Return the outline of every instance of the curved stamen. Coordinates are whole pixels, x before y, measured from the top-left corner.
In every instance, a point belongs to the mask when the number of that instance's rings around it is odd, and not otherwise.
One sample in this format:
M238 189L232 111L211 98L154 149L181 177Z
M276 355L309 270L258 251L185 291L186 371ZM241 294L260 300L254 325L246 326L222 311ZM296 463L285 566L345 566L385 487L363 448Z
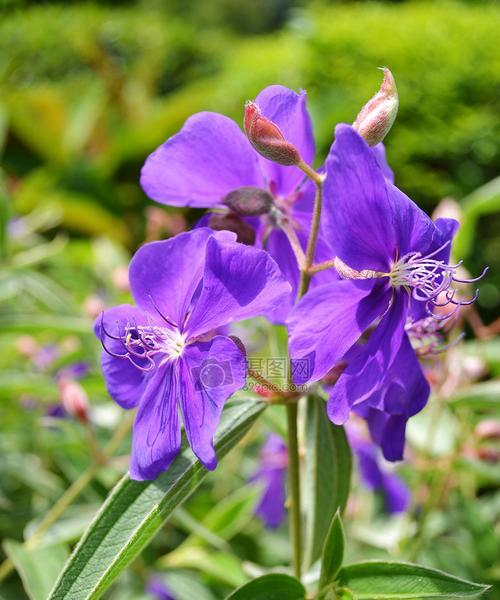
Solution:
M388 274L392 287L402 287L408 290L414 300L424 303L427 314L437 321L443 321L455 315L460 307L469 305L476 302L478 295L477 289L472 299L461 299L456 297L458 291L452 287L454 283L467 284L480 280L489 269L485 268L479 277L467 279L457 277L457 270L462 266L462 261L449 265L444 261L433 258L451 243L448 241L429 254L424 256L419 252L408 253L394 263L391 270ZM434 309L443 307L454 304L454 309L446 315L435 314Z
M185 337L177 330L152 324L148 318L148 325L137 325L135 320L121 323L117 322L118 330L123 331L122 335L117 336L110 333L104 325L104 319L102 315L101 320L100 338L103 349L111 356L118 359L126 359L135 367L144 372L152 371L160 364L176 359L181 355L185 344ZM125 352L122 354L111 350L105 343L106 337L121 344ZM162 356L160 363L155 358L158 354Z
M151 295L149 295L149 298L153 306L162 319L166 321L167 323L173 327L178 329L178 325L171 319L162 313Z

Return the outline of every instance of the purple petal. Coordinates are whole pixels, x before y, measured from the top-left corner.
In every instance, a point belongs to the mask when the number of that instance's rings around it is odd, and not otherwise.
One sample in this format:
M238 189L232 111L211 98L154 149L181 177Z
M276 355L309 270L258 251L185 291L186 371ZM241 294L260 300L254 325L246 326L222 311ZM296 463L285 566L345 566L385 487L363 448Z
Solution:
M181 441L181 433L178 415L178 398L182 391L182 387L179 375L179 362L169 362L157 370L149 379L138 409L134 423L133 429L130 472L130 477L134 480L153 480L162 472L166 470L180 451Z
M371 148L373 155L374 153L375 158L385 177L389 182L394 183L394 174L387 161L386 156L385 145L381 142Z
M289 349L292 360L295 383L300 384L310 381L316 381L325 375L358 339L365 330L387 307L390 297L384 284L379 280L342 280L318 286L307 293L293 310L287 322L289 337Z
M346 368L330 392L327 407L329 418L336 424L341 424L339 413L347 418L347 408L368 400L372 406L379 397L378 392L386 383L385 379L400 350L404 333L404 326L407 314L408 300L406 293L394 295L392 306L387 311L365 345L354 349L350 354Z
M155 575L150 578L145 588L145 591L155 597L156 600L175 600L174 596L172 596L169 589L165 584L160 576Z
M437 234L436 229L434 224L427 214L423 211L405 194L391 183L387 183L387 190L392 209L396 233L396 239L397 257L400 258L410 252L419 252L424 253L431 247L433 239Z
M276 310L269 316L273 323L280 324L284 323L294 303L297 293L299 283L300 275L296 257L285 234L281 230L273 229L268 238L266 244L266 250L275 261L284 277L289 283L291 287L291 292L285 300L277 306Z
M159 202L175 206L210 207L220 203L227 193L242 186L263 186L263 180L258 165L257 156L245 136L235 122L225 116L215 113L203 112L194 115L187 120L180 132L169 139L148 157L141 171L141 184L146 194L151 198Z
M182 359L182 386L180 395L181 407L186 434L193 451L207 469L215 469L217 461L213 445L213 439L224 404L233 393L244 386L246 378L246 359L240 348L229 338L217 335L209 342L199 342L187 346Z
M129 409L137 405L143 393L148 374L136 367L126 358L117 358L108 352L117 355L124 355L126 350L122 342L113 338L126 336L125 329L128 323L134 323L138 325L148 325L148 319L146 315L134 306L128 305L121 305L105 311L94 323L94 331L97 338L102 341L107 350L103 350L101 356L101 365L108 393L122 408Z
M362 483L370 490L382 492L386 510L391 514L403 512L407 509L410 499L410 493L405 483L395 474L386 472L380 463L376 447L369 441L362 438L351 430L349 432L349 440L357 458Z
M283 277L278 267L265 251L241 244L223 242L211 237L206 246L206 260L201 293L196 302L186 328L190 337L198 336L221 325L259 315L272 313L280 303L285 302L290 293L290 286Z
M205 260L205 250L208 239L212 236L223 239L234 239L234 235L226 232L215 232L208 228L198 228L192 231L180 234L168 240L149 243L140 248L134 256L130 264L130 282L132 294L138 306L151 315L155 315L157 319L161 319L160 313L181 327L188 307L202 277Z
M395 259L396 243L396 235L394 223L393 207L388 197L385 178L371 150L366 143L352 127L345 125L337 125L335 133L335 141L326 162L327 175L324 186L324 233L335 254L350 267L357 270L370 269L385 272L389 270L391 260Z
M364 403L354 406L354 411L367 420L372 438L382 449L385 458L391 461L402 460L404 451L406 423L410 417L418 413L426 405L430 392L430 387L422 371L416 355L406 334L404 334L399 348L390 367L384 372L379 373L377 386L373 386L379 391L371 396L366 393ZM364 378L364 372L357 376Z
M252 477L250 481L255 482L261 482L263 486L263 491L255 511L256 515L262 519L266 527L273 529L279 526L283 520L285 515L285 509L286 491L285 487L288 455L286 446L281 437L275 434L270 434L262 448L260 456L261 463L261 467Z
M311 121L306 108L306 94L303 90L298 94L292 90L279 85L274 85L266 88L258 95L255 101L263 115L275 123L281 130L286 140L294 144L302 158L308 165L313 163L315 151L315 147ZM295 166L282 166L259 156L261 167L268 180L274 184L277 194L287 198L305 178L303 172Z
M395 514L405 512L409 506L411 498L410 490L402 479L396 475L391 473L384 474L383 487L384 496L386 508L389 514Z

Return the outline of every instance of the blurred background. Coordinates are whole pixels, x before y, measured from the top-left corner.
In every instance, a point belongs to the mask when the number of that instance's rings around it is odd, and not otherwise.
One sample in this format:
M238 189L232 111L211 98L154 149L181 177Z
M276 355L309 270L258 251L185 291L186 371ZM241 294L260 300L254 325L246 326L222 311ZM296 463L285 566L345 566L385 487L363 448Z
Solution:
M497 2L465 1L338 2L323 0L212 0L208 3L183 0L103 1L98 3L0 0L0 429L0 537L19 541L89 463L89 445L106 441L121 415L106 395L98 367L98 348L91 331L91 321L104 307L128 300L127 264L131 253L144 241L172 236L199 218L201 212L161 207L146 198L138 183L140 169L147 155L180 127L191 113L203 110L222 112L241 123L244 102L272 83L306 89L317 142L317 167L327 154L336 122L350 122L381 83L380 65L391 67L401 96L399 114L385 144L398 186L430 214L437 208L462 220L454 251L471 274L490 264L490 274L480 283L477 307L464 324L468 340L445 358L438 379L453 375L436 407L442 423L435 445L425 443L429 422L422 421L414 431L414 465L402 470L415 495L409 516L390 520L391 539L376 530L390 527L381 505L369 501L365 490L352 510L363 513L354 536L363 556L387 554L414 559L478 581L499 581L500 565L494 561L500 549L494 525L500 515L498 427L494 429L499 394L500 344L495 337L500 299L500 43L500 8ZM181 600L184 586L194 579L186 569L197 569L197 598L217 598L242 578L241 564L219 549L217 555L192 530L192 515L202 518L210 505L241 485L242 475L255 468L260 431L250 441L255 455L231 455L223 480L217 474L158 541L116 591L116 598L142 598L140 584L151 570L166 567ZM278 563L287 557L286 531L262 538L251 516L252 495L234 499L240 510L237 526L224 531L216 517L209 521L243 561ZM50 540L59 548L62 558L127 463L117 461L102 468ZM76 381L91 404L92 430L78 418L54 421L60 408L63 381ZM1 598L24 598L19 578L12 574L0 589ZM194 536L196 551L166 555L168 550ZM269 414L270 427L279 430L281 414Z

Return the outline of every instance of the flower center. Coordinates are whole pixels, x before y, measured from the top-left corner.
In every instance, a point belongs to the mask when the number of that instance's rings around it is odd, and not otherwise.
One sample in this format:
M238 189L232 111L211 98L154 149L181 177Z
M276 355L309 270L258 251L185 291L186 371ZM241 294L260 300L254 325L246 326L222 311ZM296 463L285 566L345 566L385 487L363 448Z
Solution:
M122 335L116 336L107 331L102 320L101 325L101 342L104 349L107 353L116 358L127 359L138 369L144 371L149 371L170 361L177 359L181 356L186 345L186 334L182 334L176 326L168 327L149 324L145 325L138 325L133 322L126 322ZM108 348L105 343L105 336L121 344L122 348L115 351Z
M454 265L449 265L442 260L438 260L434 257L451 243L446 241L440 248L425 256L418 252L408 253L394 263L388 275L392 287L403 287L407 289L415 300L425 303L428 314L438 320L446 319L456 313L460 306L472 304L477 298L477 289L472 299L464 300L456 297L457 290L454 286L455 283L469 284L479 280L485 275L487 267L478 278L458 278L457 271L461 267L462 261ZM451 304L454 308L451 313L438 315L433 311L437 308L442 313L441 308Z

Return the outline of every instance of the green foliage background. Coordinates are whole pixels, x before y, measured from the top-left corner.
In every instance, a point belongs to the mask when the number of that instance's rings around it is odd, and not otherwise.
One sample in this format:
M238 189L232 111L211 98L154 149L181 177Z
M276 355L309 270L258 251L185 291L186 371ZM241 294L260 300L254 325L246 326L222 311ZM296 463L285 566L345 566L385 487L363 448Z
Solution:
M446 195L460 200L498 174L500 134L499 105L500 80L499 7L494 3L410 2L406 3L238 2L227 0L205 3L160 0L134 3L65 4L8 2L0 26L0 125L5 173L15 180L14 209L25 212L42 203L54 202L63 209L63 227L82 235L107 234L133 248L141 238L141 214L148 201L137 184L140 167L148 153L177 130L193 111L219 110L241 122L243 101L273 82L308 90L318 143L318 163L324 158L331 143L335 122L352 122L361 106L377 89L380 79L376 66L389 65L396 77L400 94L400 113L387 142L388 155L402 189L429 211ZM499 267L500 243L494 238L500 220L491 217L481 220L478 248L468 248L470 270L477 271L484 263ZM481 302L489 309L497 308L500 300L495 274L486 285Z
M32 2L24 0L0 0L0 225L11 219L6 240L0 226L0 537L21 541L90 462L88 440L80 424L69 420L46 426L46 409L59 398L55 376L59 368L83 359L91 368L81 383L90 398L98 441L106 443L122 415L106 394L98 365L98 350L86 305L89 296L99 296L107 307L130 299L113 281L114 270L126 267L129 254L145 239L145 208L153 206L137 184L144 157L178 129L191 113L203 110L222 112L241 122L244 102L272 83L307 89L317 142L317 166L327 154L336 122L352 122L361 106L377 90L381 77L378 66L390 66L398 83L401 110L385 145L399 186L430 213L445 196L456 198L463 210L462 230L454 248L472 274L488 263L492 269L480 286L479 309L486 324L497 316L500 303L500 157L500 43L500 6L494 2L339 2L295 0L145 0L133 2ZM499 585L498 537L494 527L500 515L498 469L480 456L486 452L474 432L477 424L497 413L498 382L488 380L500 374L500 347L496 339L460 344L453 364L463 378L454 397L429 406L411 441L413 463L401 468L415 495L407 521L388 520L365 490L355 492L356 524L347 523L350 559L393 556L419 561L479 581ZM255 468L263 429L254 432L244 448L237 448L169 524L111 592L110 599L144 599L143 584L151 570L164 570L181 598L217 599L246 580L243 562L273 567L286 562L290 548L285 528L270 534L251 516L256 493L244 484ZM126 460L102 468L60 524L49 531L47 545L54 544L55 576L63 559L126 466ZM57 360L47 369L37 369L19 349L19 335L32 335L41 348L58 346ZM274 339L262 323L251 340L260 353L276 356L285 343L281 331ZM0 589L1 599L25 598L20 580L13 575ZM263 430L283 428L283 414L275 407L266 412ZM440 420L435 449L426 443L433 419ZM163 207L167 214L181 213L192 223L202 213ZM469 376L478 359L485 370ZM430 502L421 512L422 498L429 489ZM126 457L128 440L120 450Z

